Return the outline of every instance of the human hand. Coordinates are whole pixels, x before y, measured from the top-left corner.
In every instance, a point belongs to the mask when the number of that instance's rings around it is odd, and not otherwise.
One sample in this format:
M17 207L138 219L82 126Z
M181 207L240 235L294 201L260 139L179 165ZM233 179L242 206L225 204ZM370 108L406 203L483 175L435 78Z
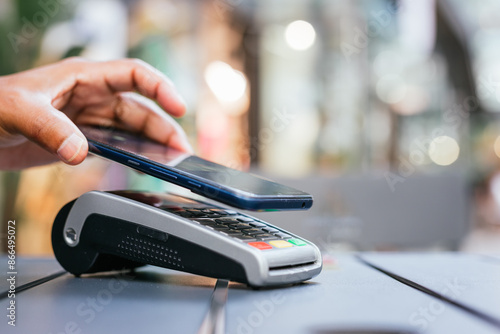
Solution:
M185 106L170 80L151 66L139 60L127 59L105 62L93 62L77 58L70 58L54 64L7 76L0 77L0 169L17 169L49 163L59 159L70 165L76 165L84 160L88 152L88 143L76 125L91 125L120 128L142 134L156 141L190 153L191 148L183 131L177 123L150 99L154 100L172 116L179 117L185 113Z

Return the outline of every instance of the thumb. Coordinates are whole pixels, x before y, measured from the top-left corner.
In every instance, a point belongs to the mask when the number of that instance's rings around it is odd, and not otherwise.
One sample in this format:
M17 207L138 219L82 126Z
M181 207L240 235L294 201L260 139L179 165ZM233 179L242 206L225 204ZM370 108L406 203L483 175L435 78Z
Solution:
M65 114L49 105L47 106L34 108L32 112L26 114L26 119L18 118L16 126L17 130L30 140L38 144L51 153L56 155L64 162L70 165L76 165L82 162L88 154L88 144L85 137L78 128Z

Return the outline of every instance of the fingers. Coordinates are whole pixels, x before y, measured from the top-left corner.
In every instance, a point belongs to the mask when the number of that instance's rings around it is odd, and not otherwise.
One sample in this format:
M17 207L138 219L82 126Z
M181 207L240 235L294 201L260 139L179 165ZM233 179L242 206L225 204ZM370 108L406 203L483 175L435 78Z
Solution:
M78 59L73 59L58 64L13 75L4 78L3 86L12 89L3 91L2 99L3 103L0 113L0 128L6 133L0 133L1 139L11 147L14 139L21 134L68 164L75 165L83 161L88 153L88 143L78 128L64 113L68 113L72 119L80 117L97 117L103 122L119 122L157 141L188 152L192 151L184 133L177 123L160 108L175 116L182 116L185 112L185 104L168 78L151 66L141 61L128 59L106 62L90 62ZM146 97L157 101L161 108L147 99L136 94L123 94L127 91L138 91ZM92 108L101 112L91 115L84 112ZM120 97L117 104L116 96Z
M158 142L182 151L192 153L193 151L189 143L186 135L178 123L169 116L157 105L150 100L144 97L134 93L121 93L119 96L119 101L115 109L116 118L126 127L130 130L140 133Z
M56 155L64 162L71 165L75 165L81 163L85 158L88 152L88 144L86 139L80 131L66 115L55 109L49 104L38 103L27 107L26 112L18 113L11 118L10 122L12 128L51 153Z
M89 68L89 72L83 74L83 78L89 76L94 78L99 77L103 77L108 87L113 91L118 92L137 91L149 98L156 100L167 112L176 117L184 116L185 110L185 103L170 80L162 73L150 65L140 60L134 59L125 59L100 63L94 63Z

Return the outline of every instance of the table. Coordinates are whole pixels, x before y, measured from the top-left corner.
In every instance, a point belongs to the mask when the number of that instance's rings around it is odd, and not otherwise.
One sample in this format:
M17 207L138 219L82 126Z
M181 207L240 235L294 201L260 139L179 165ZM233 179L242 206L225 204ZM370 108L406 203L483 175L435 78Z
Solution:
M360 254L326 255L324 270L319 276L303 284L280 288L255 290L238 283L220 281L213 279L150 266L142 267L134 272L98 274L77 278L63 271L54 259L18 258L16 305L16 327L8 326L6 316L10 299L4 294L0 302L3 313L0 333L42 333L49 334L72 333L247 333L491 333L500 333L500 258L457 253L362 253ZM0 294L9 288L4 277L0 283ZM22 291L18 289L31 282L35 282ZM7 264L5 256L0 263ZM217 310L217 319L211 316Z

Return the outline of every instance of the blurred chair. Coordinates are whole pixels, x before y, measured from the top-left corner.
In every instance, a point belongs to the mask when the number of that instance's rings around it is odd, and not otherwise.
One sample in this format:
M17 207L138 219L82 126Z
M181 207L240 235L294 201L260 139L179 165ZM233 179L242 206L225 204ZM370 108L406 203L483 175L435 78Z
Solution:
M345 176L336 178L314 177L297 180L275 180L310 193L314 196L314 205L310 211L273 212L251 213L256 216L296 233L314 242L323 249L342 245L353 250L397 250L442 247L452 250L458 249L469 228L469 194L465 177L458 174L441 174L437 175L414 175L397 184L392 191L384 176L365 175L357 176Z

